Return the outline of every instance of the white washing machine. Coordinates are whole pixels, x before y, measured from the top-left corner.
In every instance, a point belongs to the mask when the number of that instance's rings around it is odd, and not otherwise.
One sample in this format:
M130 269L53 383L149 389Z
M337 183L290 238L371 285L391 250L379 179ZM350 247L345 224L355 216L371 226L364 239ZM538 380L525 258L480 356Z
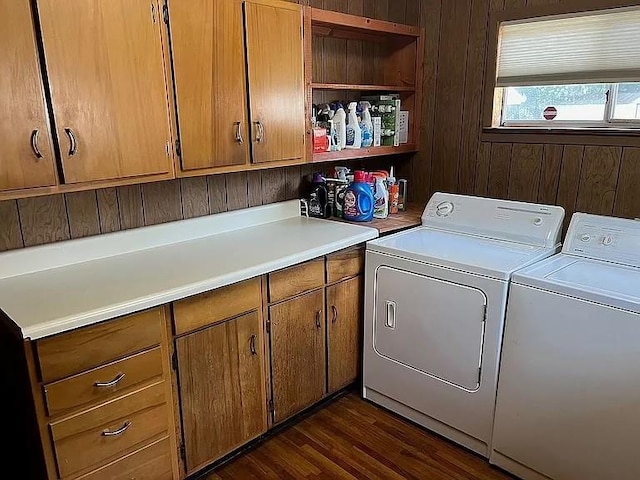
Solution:
M575 214L561 254L515 274L510 293L499 381L491 462L525 479L590 480L640 480L640 222L582 214Z
M492 430L498 365L509 280L512 272L558 252L564 210L558 207L436 193L427 205L422 217L422 226L367 243L366 255L363 396L484 456L488 456Z

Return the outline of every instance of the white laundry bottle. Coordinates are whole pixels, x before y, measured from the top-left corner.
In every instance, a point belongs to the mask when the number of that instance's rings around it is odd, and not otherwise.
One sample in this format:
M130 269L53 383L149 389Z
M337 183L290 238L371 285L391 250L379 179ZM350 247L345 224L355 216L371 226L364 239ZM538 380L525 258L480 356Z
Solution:
M356 112L357 104L356 102L353 102L348 105L349 112L346 136L347 137L346 144L346 149L360 149L362 145L362 132L358 120Z
M334 124L338 139L337 144L337 150L341 150L345 148L347 139L346 126L346 114L343 108L340 106L336 111L332 119Z

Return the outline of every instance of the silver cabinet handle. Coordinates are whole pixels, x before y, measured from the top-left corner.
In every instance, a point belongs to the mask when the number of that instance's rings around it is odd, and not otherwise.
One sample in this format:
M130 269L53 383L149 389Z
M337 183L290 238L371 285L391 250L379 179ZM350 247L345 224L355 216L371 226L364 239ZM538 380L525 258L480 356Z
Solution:
M322 310L318 310L316 313L315 321L316 325L316 328L319 329L321 328L321 322Z
M264 138L264 127L261 121L260 121L255 122L255 123L257 127L256 140L256 142L262 142Z
M236 142L240 143L238 144L243 144L244 140L242 136L241 126L241 122L235 122L235 136Z
M131 426L132 422L130 421L126 421L119 429L112 431L106 429L102 431L101 435L105 437L111 437L118 436L122 434Z
M75 155L77 152L77 143L74 132L69 128L65 128L64 130L67 135L69 139L69 145L70 143L68 155L71 156Z
M256 336L257 335L253 334L250 339L250 350L252 355L257 355L256 346Z
M41 152L39 151L38 144L39 134L39 130L36 129L32 131L32 132L30 141L32 150L36 158L40 159L42 156Z
M385 326L391 329L395 329L396 325L396 308L397 306L395 302L391 301L386 301L386 319Z
M114 379L108 382L96 382L95 381L94 386L98 388L107 388L115 386L125 377L125 373L119 373Z
M331 306L333 315L332 316L332 323L334 324L337 322L338 318L338 310L336 306L334 305Z

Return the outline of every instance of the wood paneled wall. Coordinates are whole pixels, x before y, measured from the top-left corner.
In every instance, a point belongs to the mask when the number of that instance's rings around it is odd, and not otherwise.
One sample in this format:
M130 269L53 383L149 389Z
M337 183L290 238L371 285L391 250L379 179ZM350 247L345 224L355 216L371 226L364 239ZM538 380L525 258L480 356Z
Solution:
M299 197L303 176L326 166L299 166L177 180L75 193L0 202L0 251L117 231L276 202ZM311 5L315 7L369 16L374 18L415 24L418 20L420 0L311 0ZM369 61L366 53L350 56L348 69L345 54L347 45L346 40L335 40L326 49L327 56L319 63L329 76L348 72L352 75L362 75ZM378 169L379 159L365 165ZM309 5L309 0L299 0L301 4Z
M622 145L576 145L561 136L553 143L513 143L509 136L482 143L481 108L483 104L485 72L488 48L493 48L488 37L489 14L493 11L511 7L531 8L532 13L536 6L567 2L575 0L424 0L422 24L427 32L425 91L425 103L422 119L422 151L411 161L410 188L414 200L425 202L434 191L447 191L518 200L560 204L566 209L568 218L576 211L627 217L640 217L640 149Z

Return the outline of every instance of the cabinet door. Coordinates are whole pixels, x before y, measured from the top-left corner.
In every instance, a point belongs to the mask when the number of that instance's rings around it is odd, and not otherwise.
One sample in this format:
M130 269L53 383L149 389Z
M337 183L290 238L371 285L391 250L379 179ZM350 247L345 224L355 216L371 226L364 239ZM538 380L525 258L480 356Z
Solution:
M264 377L264 352L263 331L258 313L254 312L177 339L176 346L178 361L179 385L187 472L192 473L266 431L267 425L266 397Z
M2 159L0 163L0 190L56 185L56 171L40 69L30 2L29 0L0 0L0 113L0 143L2 150Z
M299 5L290 3L266 0L250 0L245 3L245 17L247 44L248 78L252 140L252 159L257 163L290 160L299 160L304 158L305 133L305 110L304 69L302 31L302 11Z
M154 174L165 174L171 171L171 161L167 147L170 139L167 96L161 39L161 18L156 0L37 0L40 16L46 63L66 184Z
M362 313L363 309L362 294L362 277L360 276L327 287L327 324L328 358L328 392L332 393L353 382L358 376L360 370L361 358Z
M242 0L169 0L173 68L175 76L176 97L182 154L182 169L187 170L245 164L249 157L248 119L246 92Z
M272 392L274 404L274 423L280 422L322 398L325 391L326 366L325 361L325 330L324 307L324 290L318 290L270 307L270 322L272 374Z

